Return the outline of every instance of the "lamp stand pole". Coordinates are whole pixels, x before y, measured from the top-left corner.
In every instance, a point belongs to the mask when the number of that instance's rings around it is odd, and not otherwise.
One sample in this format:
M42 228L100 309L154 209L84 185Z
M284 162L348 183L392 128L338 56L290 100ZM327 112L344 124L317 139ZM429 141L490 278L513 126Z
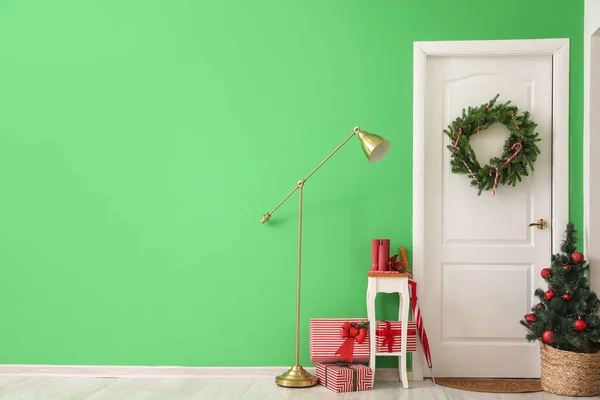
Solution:
M297 256L297 292L296 303L297 301L296 310L296 337L295 362L295 366L300 366L299 361L299 331L298 327L300 326L300 301L301 279L301 260L302 252L301 254L302 244L302 211L303 189L303 183L301 180L298 184L298 233Z
M390 142L377 135L362 131L359 127L355 127L350 135L339 145L320 163L303 179L299 181L293 189L268 213L262 217L261 223L267 222L275 211L296 191L298 191L298 247L297 270L296 327L296 354L295 365L286 372L276 377L276 382L279 386L299 388L304 387L310 387L316 385L318 381L317 377L309 373L300 365L299 360L300 318L300 299L302 236L302 212L303 188L306 181L347 142L355 135L358 135L360 141L364 152L370 162L373 163L380 161L387 153L390 147Z
M338 146L302 180L300 180L288 195L268 213L262 217L261 223L267 222L275 211L280 206L296 191L298 191L298 237L297 260L296 326L295 365L284 373L276 377L276 382L279 386L297 388L310 387L315 386L318 382L318 378L308 372L300 365L299 360L300 324L300 307L301 273L302 237L302 211L303 189L304 183L334 154L349 140L360 131L357 126L350 135Z

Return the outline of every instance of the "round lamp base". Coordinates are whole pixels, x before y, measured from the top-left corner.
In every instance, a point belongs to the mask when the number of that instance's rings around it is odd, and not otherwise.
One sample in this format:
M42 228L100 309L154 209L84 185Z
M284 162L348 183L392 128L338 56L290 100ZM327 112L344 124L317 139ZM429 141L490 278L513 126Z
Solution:
M318 378L304 370L302 366L298 365L295 365L286 372L276 377L275 381L279 386L291 388L305 388L315 386L318 382Z

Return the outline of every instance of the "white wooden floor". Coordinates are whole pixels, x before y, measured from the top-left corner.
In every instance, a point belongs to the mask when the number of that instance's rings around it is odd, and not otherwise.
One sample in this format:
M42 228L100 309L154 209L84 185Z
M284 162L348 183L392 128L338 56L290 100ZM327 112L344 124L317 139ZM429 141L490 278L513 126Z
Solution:
M411 382L411 388L403 389L400 383L388 382L377 382L371 391L347 393L334 393L321 386L305 389L286 389L278 387L271 379L264 378L252 379L209 379L195 378L183 379L161 378L99 378L77 377L29 377L28 376L0 376L0 399L5 400L85 400L218 400L290 400L316 399L355 400L385 400L389 399L448 400L567 400L572 398L541 393L525 394L498 394L467 392L441 387L428 380L421 382Z

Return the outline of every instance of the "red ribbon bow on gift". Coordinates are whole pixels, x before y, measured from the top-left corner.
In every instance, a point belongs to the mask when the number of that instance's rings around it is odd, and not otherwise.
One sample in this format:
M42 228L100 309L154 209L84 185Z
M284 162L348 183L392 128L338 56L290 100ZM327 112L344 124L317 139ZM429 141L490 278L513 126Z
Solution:
M383 331L383 345L388 345L388 353L391 353L394 346L394 341L395 343L396 339L394 339L394 335L400 335L401 331L397 329L395 330L392 329L392 325L389 321L385 321L385 328Z
M391 329L391 322L387 321L380 321L385 323L385 329L377 329L376 334L378 336L383 336L384 338L382 344L384 347L387 343L388 351L389 353L393 352L393 346L397 340L394 336L401 337L401 329ZM407 337L416 336L417 332L415 329L410 329L409 330L407 326Z
M341 337L346 339L342 344L337 350L335 354L340 355L342 360L346 360L351 363L353 360L354 343L355 341L361 344L364 340L366 336L367 332L367 328L359 328L358 324L354 322L351 323L347 321L342 325L342 330Z
M388 352L392 352L393 346L395 342L394 334L395 335L399 335L401 334L401 330L392 330L391 328L391 324L389 321L385 321L386 325L386 329L385 327L383 334L384 338L382 345L386 345L387 343L388 348Z

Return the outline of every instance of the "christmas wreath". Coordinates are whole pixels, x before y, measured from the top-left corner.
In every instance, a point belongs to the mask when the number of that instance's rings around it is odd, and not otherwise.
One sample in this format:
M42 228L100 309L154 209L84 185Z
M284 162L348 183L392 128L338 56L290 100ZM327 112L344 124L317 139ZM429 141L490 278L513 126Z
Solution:
M479 196L485 190L492 190L492 195L495 195L498 184L507 184L513 186L525 176L529 176L529 169L534 170L534 164L540 151L536 143L540 140L536 131L537 124L531 120L529 111L519 114L518 108L509 101L502 104L496 104L497 94L492 100L476 108L469 106L467 111L463 109L462 116L455 119L444 132L453 143L446 147L451 151L451 172L468 175L472 178L471 185L477 188ZM473 135L477 135L494 123L501 123L509 129L510 134L504 144L502 154L498 157L492 157L486 165L481 166L470 144L470 140Z

